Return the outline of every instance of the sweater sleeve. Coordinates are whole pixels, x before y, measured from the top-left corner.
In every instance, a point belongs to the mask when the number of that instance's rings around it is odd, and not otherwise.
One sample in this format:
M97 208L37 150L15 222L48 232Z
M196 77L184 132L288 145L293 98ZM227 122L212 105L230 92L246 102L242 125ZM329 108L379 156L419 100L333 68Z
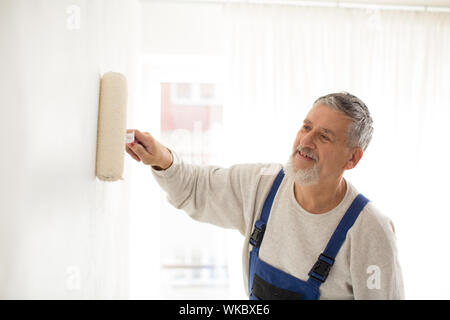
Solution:
M350 267L354 298L366 300L372 299L387 300L395 300L404 299L404 290L402 273L398 257L394 227L392 221L380 213L370 202L362 213L357 228L352 228Z
M192 218L198 221L209 223L222 227L237 229L241 234L245 234L246 229L252 218L251 202L255 200L256 188L258 180L258 172L261 166L257 164L240 164L234 165L229 168L224 168L217 166L202 166L185 163L175 151L171 150L173 157L173 164L165 170L157 170L152 167L152 173L157 182L166 193L168 202L178 209L182 209Z

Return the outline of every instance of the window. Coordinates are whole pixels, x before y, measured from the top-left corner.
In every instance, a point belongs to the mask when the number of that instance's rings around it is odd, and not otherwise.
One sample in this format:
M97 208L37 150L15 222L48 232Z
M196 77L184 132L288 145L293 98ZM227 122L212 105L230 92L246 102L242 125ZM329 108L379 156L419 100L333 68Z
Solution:
M161 195L160 199L135 210L143 213L136 216L132 233L135 240L131 272L132 282L131 297L159 299L246 299L242 281L242 263L241 258L243 238L238 231L225 229L193 220L184 212L173 207L168 201L164 193L155 183L150 190L137 186L141 199L148 197L148 191L153 195ZM223 107L222 103L223 61L222 57L154 55L143 58L143 95L142 108L139 112L137 127L146 127L163 144L172 149L187 163L203 165L221 165L224 161L221 153L223 137ZM148 180L140 174L137 179Z
M177 105L200 106L212 106L221 105L220 86L214 83L172 83L169 88L165 89L170 91L170 97L171 103Z
M226 298L228 294L228 273L224 245L224 237L223 230L214 226L201 224L188 218L186 214L178 211L165 201L162 206L161 219L161 229L168 231L161 234L161 270L163 279L162 286L163 297L168 299L191 298L209 299L214 298ZM215 134L222 129L222 106L215 95L218 83L161 83L161 139L165 145L171 146L186 162L203 165L210 164L213 157L210 146L214 141Z

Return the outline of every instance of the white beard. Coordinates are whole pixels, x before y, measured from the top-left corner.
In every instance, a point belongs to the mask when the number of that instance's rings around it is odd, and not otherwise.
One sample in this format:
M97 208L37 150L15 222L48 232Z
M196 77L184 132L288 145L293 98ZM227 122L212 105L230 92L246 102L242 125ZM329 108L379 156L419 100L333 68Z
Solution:
M316 162L312 168L304 169L296 169L293 164L294 157L296 154L290 156L288 160L284 166L284 171L286 178L290 179L302 186L314 185L319 183L319 169Z

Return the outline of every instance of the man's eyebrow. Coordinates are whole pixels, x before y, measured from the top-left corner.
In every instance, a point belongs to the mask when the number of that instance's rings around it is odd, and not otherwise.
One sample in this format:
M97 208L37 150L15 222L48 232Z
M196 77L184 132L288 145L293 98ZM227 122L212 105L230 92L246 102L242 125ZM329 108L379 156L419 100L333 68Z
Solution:
M333 131L329 129L325 128L322 127L321 130L330 135L334 137L335 137L335 135Z
M334 132L332 130L322 127L320 127L320 130L327 134L328 134L334 137L336 136ZM306 119L302 122L305 124L311 125L313 124L310 120Z

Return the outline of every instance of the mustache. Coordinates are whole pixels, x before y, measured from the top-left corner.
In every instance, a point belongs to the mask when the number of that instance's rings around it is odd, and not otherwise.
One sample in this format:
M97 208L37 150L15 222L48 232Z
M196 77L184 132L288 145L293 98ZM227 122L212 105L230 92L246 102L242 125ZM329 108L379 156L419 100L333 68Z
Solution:
M318 155L317 155L313 152L311 148L305 147L300 146L302 145L298 145L296 148L296 152L295 151L294 156L295 154L297 151L315 160L316 161L320 160L319 159Z

